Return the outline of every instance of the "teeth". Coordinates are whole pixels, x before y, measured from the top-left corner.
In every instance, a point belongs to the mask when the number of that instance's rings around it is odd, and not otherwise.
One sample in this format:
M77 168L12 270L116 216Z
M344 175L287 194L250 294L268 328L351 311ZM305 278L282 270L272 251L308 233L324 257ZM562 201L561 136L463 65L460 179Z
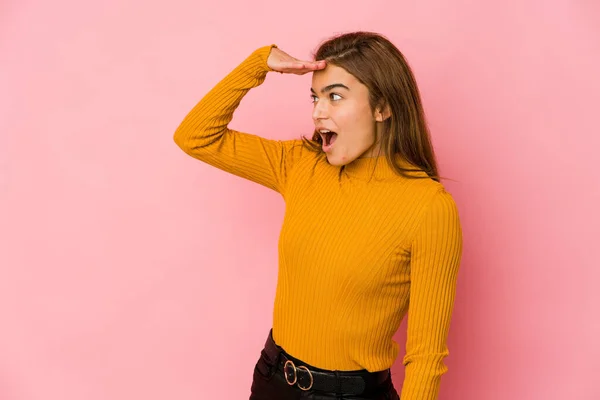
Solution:
M330 131L326 129L323 129L318 132L322 133L329 133Z

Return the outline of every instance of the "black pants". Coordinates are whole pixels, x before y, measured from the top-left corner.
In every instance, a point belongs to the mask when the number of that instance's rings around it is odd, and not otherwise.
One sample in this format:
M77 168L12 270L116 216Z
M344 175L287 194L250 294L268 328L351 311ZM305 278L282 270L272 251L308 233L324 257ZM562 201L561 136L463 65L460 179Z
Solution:
M250 400L292 400L301 399L324 400L340 399L351 400L400 400L391 380L391 375L387 375L387 378L370 391L368 395L362 395L327 392L320 391L312 389L305 391L301 389L296 385L289 385L284 376L280 366L266 355L264 349L254 369L253 380L251 390ZM311 366L296 359L290 356L278 346L276 347L289 358L295 359L296 364L307 366L310 370ZM273 345L271 333L267 343L271 342L271 346Z

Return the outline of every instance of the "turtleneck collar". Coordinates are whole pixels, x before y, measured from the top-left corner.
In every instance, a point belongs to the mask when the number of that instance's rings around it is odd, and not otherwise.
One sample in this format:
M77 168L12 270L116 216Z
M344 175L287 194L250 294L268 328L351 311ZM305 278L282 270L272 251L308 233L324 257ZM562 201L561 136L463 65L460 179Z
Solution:
M344 166L344 173L353 178L357 178L363 180L371 180L380 181L401 178L389 164L384 154L383 156L359 158ZM401 156L397 156L396 159L399 165L404 168L413 169L419 169L414 166L400 157ZM417 172L411 172L418 176L427 176L424 172L421 171Z

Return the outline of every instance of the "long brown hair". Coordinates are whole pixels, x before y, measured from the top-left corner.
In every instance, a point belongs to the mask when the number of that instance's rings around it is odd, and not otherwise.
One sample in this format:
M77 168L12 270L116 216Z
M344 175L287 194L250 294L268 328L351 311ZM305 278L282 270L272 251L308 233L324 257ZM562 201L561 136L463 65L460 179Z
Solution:
M368 88L371 111L388 106L392 115L383 122L381 133L382 148L388 163L398 174L410 178L419 178L407 172L416 171L402 167L396 158L398 156L425 173L427 177L439 182L438 170L434 152L425 118L419 91L413 73L401 52L383 35L371 32L358 31L335 36L322 43L313 55L314 60L326 60L328 64L332 64L344 69ZM321 152L322 138L315 130L311 141L302 138L307 147L316 152Z

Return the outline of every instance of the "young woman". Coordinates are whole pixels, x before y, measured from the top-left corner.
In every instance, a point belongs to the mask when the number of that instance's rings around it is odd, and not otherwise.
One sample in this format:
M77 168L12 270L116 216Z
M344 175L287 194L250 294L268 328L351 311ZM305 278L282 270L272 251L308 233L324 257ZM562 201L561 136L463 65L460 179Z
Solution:
M188 114L175 133L175 142L188 154L204 162L277 191L285 200L286 210L279 242L279 268L272 328L254 370L251 400L330 399L399 399L389 373L400 349L393 338L405 314L409 314L402 400L436 400L441 376L448 369L442 361L448 354L447 339L462 248L462 236L456 204L441 183L415 79L401 52L385 37L371 32L354 32L333 37L322 44L315 55L315 61L299 61L272 45L259 48L222 80ZM252 88L261 85L270 71L295 74L313 73L311 92L315 130L310 139L276 141L227 128L243 96Z

